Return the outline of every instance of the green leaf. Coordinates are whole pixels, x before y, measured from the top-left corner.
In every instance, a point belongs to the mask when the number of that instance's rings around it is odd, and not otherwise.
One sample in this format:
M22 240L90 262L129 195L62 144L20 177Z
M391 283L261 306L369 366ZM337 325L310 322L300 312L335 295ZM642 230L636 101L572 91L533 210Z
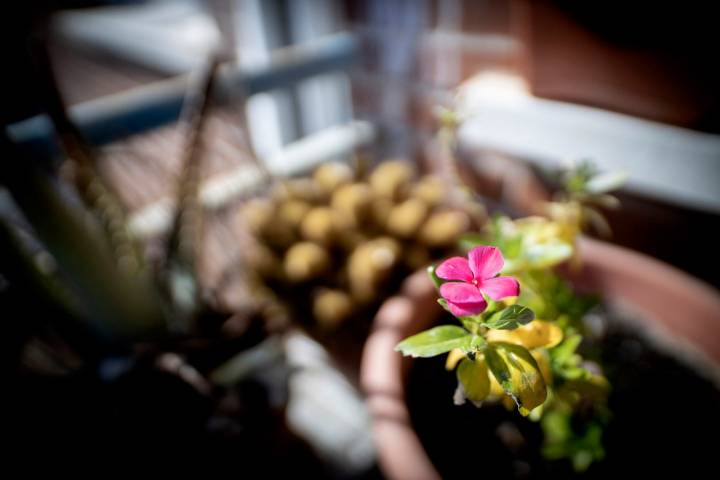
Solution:
M485 358L488 366L495 378L505 391L508 392L512 390L511 377L511 373L504 359L499 354L494 345L491 343L485 352Z
M487 341L486 340L483 336L479 335L473 335L473 337L471 341L470 347L473 352L481 351L485 349L487 345Z
M504 243L502 250L506 258L514 258L521 254L524 239L522 234L519 234L507 239Z
M436 270L436 266L432 265L427 267L427 271L428 275L435 286L435 287L439 289L443 282L443 280L438 277L435 270Z
M559 365L563 365L571 361L578 347L582 341L582 336L578 334L574 334L567 337L558 345L550 350L551 357L554 363Z
M575 193L584 191L587 181L597 175L597 169L592 161L588 160L581 160L564 172L564 184L568 192Z
M488 395L490 391L490 383L486 361L479 356L473 361L466 358L462 360L456 372L459 384L455 399L455 404L462 404L466 398L478 407Z
M556 409L547 412L541 419L541 426L544 433L543 456L549 460L557 460L563 458L571 459L576 473L580 473L587 469L592 462L601 460L605 455L602 443L603 425L600 420L592 420L588 422L577 433L572 427L572 410Z
M535 408L543 404L547 397L547 389L543 377L535 360L527 349L521 346L507 343L498 342L489 344L485 352L485 356L488 365L493 374L508 395L510 395L518 406L520 413L526 416Z
M532 321L535 317L534 312L526 306L516 305L518 304L509 306L503 310L492 315L482 323L489 328L494 329L513 330Z
M442 306L443 308L444 309L449 312L452 313L450 309L446 300L442 298L438 298L437 300L438 304Z
M472 340L472 336L468 331L461 327L452 325L443 325L425 331L405 339L396 346L395 350L401 352L404 356L421 357L431 357L439 354L448 352L456 348L465 350L469 349Z
M472 232L471 233L467 233L461 236L459 241L459 245L462 250L465 251L469 250L478 245L484 244L488 244L489 239L480 233Z
M482 233L474 232L467 233L461 236L459 244L461 249L467 251L478 245L494 246L500 249L503 253L506 262L519 255L522 251L523 239L523 235L514 231L506 232L505 224L513 224L509 218L501 216L496 216L489 223L485 232Z
M608 192L619 188L628 180L628 174L625 172L609 172L601 174L595 176L586 182L584 190L588 193L595 194L607 193Z
M500 274L506 275L510 275L517 274L522 271L526 269L527 264L524 258L520 257L516 258L505 258L505 264Z
M556 409L547 412L543 417L541 421L541 425L544 432L546 444L560 444L566 441L572 435L571 422L570 424L572 414L570 410L560 410Z

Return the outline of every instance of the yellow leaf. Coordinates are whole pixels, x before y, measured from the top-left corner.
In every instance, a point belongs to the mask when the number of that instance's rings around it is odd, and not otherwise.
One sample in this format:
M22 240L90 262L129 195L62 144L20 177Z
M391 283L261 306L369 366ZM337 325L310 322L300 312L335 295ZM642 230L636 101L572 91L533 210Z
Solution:
M531 352L532 355L538 365L546 385L552 385L553 379L552 370L549 355L546 350L542 349L538 349Z
M528 415L532 409L543 404L547 396L547 391L545 381L537 363L529 351L522 346L508 343L492 343L486 351L486 359L491 370L507 394L511 395L515 401L521 414Z
M500 398L508 396L505 393L505 392L500 384L492 373L490 373L490 395L494 397Z
M594 401L598 401L606 398L608 394L610 387L609 383L603 375L594 374L587 378L583 378L567 380L561 387L557 389L557 397L567 404L574 406L582 399Z
M457 366L458 362L466 356L464 352L460 349L452 349L448 354L446 361L445 368L449 371L453 370Z
M473 361L466 359L462 360L457 370L457 377L462 386L464 396L478 406L488 395L490 391L490 383L486 361L479 356Z
M493 372L489 372L490 386L490 393L488 397L495 400L499 400L502 405L509 411L515 410L516 406L515 402L512 397L513 396L508 395L492 373Z
M531 216L518 219L514 222L518 229L523 235L523 242L527 245L543 244L554 241L560 238L562 227L556 222L544 217L536 216Z
M504 395L501 401L502 405L507 409L505 410L511 411L517 406L511 396L507 395Z
M557 233L559 238L566 242L573 244L577 236L580 232L582 224L582 213L580 203L572 201L573 202L550 202L545 205L549 216L559 227Z
M558 326L550 322L539 320L535 320L525 325L513 330L489 330L486 337L489 342L505 342L523 346L528 349L545 348L550 348L560 343L563 338L563 332Z

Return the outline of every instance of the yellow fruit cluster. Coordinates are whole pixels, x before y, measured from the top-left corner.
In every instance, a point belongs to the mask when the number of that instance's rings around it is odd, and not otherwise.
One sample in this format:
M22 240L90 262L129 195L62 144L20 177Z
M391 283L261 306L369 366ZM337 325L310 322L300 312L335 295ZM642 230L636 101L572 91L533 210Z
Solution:
M428 175L418 179L412 164L401 160L390 160L381 163L364 178L358 178L353 169L345 163L335 162L323 164L309 177L291 179L277 184L268 196L247 201L241 209L242 220L256 241L248 250L246 260L255 273L274 290L310 292L311 307L298 315L311 315L319 326L327 330L336 329L360 308L383 301L392 278L424 266L448 253L470 226L470 217L466 211L449 207L447 186L436 176Z

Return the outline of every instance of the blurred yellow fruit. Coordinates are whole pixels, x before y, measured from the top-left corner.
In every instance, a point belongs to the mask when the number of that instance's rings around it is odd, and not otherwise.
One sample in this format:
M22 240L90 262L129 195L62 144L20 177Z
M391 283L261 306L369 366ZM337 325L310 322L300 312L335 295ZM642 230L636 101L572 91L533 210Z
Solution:
M368 216L372 202L372 193L370 187L364 183L355 183L341 186L332 194L331 205L336 214L336 222L340 228L358 228Z
M264 245L259 243L255 243L247 249L245 259L249 267L256 273L265 278L275 278L282 274L282 263L277 255L271 250Z
M348 261L348 275L351 293L358 302L368 302L373 300L377 293L377 288L390 274L398 261L400 252L400 246L394 239L387 237L381 237L369 241L357 247L352 253Z
M376 228L384 229L391 210L395 203L390 199L378 197L373 199L371 205L371 218Z
M415 236L428 214L428 207L423 201L415 198L411 198L399 204L392 208L387 219L386 228L388 232L401 238L406 239Z
M416 270L429 265L431 261L430 254L425 246L413 243L404 248L403 256L406 265L412 270Z
M278 209L278 218L282 221L287 223L294 228L299 228L300 225L305 216L311 208L310 204L301 200L291 199L283 202Z
M308 178L297 178L295 179L287 180L275 186L272 193L272 197L279 202L292 199L296 200L300 200L311 203L317 202L322 197L318 187L312 179Z
M461 235L469 229L470 223L470 219L466 213L459 211L445 211L433 213L422 226L419 233L419 241L426 245L433 248L454 246L458 241Z
M323 290L314 297L313 302L313 314L315 319L320 327L325 330L333 330L340 326L352 313L353 304L349 294L340 290Z
M414 175L414 170L410 163L400 160L384 161L374 169L370 176L369 181L375 195L393 200L397 200L403 197L407 192L410 183Z
M268 224L262 234L257 237L268 245L275 248L282 249L289 247L289 246L298 239L293 228L289 223L277 220Z
M269 224L274 220L275 208L272 202L266 199L251 199L241 206L241 216L249 231L257 235L263 234Z
M284 270L287 277L291 282L303 282L317 278L324 274L330 268L330 257L327 251L317 244L310 242L301 242L294 245L286 252L284 262Z
M333 212L329 207L314 207L306 214L300 226L301 235L304 239L313 241L324 244L328 244L332 242L334 229Z
M367 241L368 239L367 235L363 232L348 228L346 229L341 229L335 232L335 239L338 246L339 246L347 252L351 252L357 248L361 244Z
M351 167L345 163L337 162L329 162L321 165L314 171L313 178L319 190L325 195L331 195L336 189L342 185L352 182L354 177L354 173Z
M439 206L443 201L446 195L446 189L441 179L434 175L426 175L416 184L412 190L412 196L420 199L431 207Z

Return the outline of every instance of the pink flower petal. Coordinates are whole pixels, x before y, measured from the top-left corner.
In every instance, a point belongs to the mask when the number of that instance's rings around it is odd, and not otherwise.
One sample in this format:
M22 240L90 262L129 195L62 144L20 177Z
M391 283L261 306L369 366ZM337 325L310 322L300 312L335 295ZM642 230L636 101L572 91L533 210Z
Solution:
M483 312L487 308L487 304L484 300L478 303L460 304L456 304L448 301L448 307L452 314L458 317L465 317L470 316L477 315Z
M494 300L500 300L504 298L518 296L520 292L519 282L514 277L496 277L498 278L485 279L479 286L480 290Z
M491 278L498 274L502 269L504 265L504 260L502 254L498 248L489 246L478 246L471 249L468 255L469 261L469 267L477 280L482 280Z
M457 303L469 303L482 301L484 300L480 291L477 287L471 284L458 282L448 282L440 286L440 292L441 296L450 302Z
M440 294L448 303L448 307L455 316L468 316L478 314L485 310L487 304L476 286L465 283L452 282L441 285L440 290Z
M437 267L435 271L438 277L447 280L459 280L467 282L471 282L473 279L473 274L469 267L467 259L460 257L453 257L446 260Z

